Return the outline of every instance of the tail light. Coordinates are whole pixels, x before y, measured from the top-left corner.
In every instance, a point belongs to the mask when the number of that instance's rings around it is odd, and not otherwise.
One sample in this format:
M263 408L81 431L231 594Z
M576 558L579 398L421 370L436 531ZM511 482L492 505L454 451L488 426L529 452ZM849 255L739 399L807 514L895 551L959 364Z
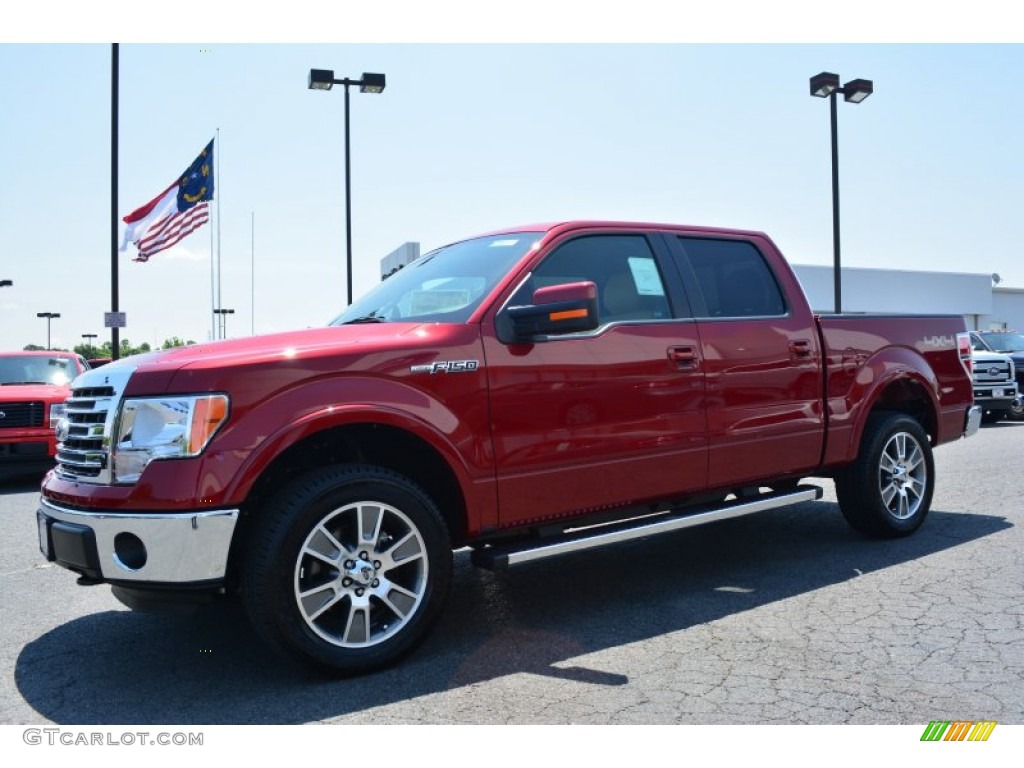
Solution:
M969 333L958 333L957 336L958 349L961 363L969 376L973 376L973 362L971 352L971 342Z

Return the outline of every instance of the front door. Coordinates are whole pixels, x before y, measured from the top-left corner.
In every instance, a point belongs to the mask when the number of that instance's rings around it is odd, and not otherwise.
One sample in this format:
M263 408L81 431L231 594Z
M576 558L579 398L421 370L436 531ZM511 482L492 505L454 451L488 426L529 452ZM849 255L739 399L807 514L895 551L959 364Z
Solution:
M707 438L703 405L704 387L696 325L686 312L672 311L682 303L667 292L663 267L645 234L631 233L578 236L555 244L505 306L530 303L534 289L586 280L598 286L599 328L535 343L504 344L496 338L493 323L485 324L484 340L498 486L500 523L504 528L701 491L707 483Z

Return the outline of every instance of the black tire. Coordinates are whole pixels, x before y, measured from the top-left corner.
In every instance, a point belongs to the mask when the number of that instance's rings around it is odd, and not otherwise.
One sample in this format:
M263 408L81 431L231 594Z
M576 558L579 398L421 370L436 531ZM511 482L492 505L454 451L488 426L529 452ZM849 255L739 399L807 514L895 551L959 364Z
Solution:
M451 582L452 552L448 530L434 503L424 491L403 476L383 468L361 465L340 465L314 470L290 483L263 507L253 527L242 583L245 608L257 633L271 646L304 663L338 675L358 674L387 666L411 652L424 637L443 606Z
M935 477L932 450L925 431L915 419L900 413L880 413L870 417L864 431L857 459L836 476L836 491L841 510L848 523L857 531L872 538L892 538L910 535L920 527L928 513L934 489Z
M1009 419L1019 421L1024 420L1024 395L1015 399L1011 405L1007 413Z

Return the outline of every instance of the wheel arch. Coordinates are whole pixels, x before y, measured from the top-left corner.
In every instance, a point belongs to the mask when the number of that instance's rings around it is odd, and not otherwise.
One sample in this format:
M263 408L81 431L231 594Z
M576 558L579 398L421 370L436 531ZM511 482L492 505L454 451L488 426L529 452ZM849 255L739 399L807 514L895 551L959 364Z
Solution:
M365 464L389 469L405 477L423 489L435 503L449 529L454 546L461 546L473 528L468 515L469 506L464 486L464 468L460 468L433 443L405 427L381 421L369 420L342 424L323 425L320 429L305 431L297 435L256 473L251 473L229 559L229 571L235 574L245 551L248 534L265 500L294 478L316 469L337 464Z
M845 401L856 405L839 418L834 411L829 415L833 422L825 464L832 466L846 464L857 456L867 424L874 415L886 412L906 413L920 423L933 447L943 442L940 420L939 384L934 372L922 356L906 348L888 348L867 362L861 369L856 383L846 395Z

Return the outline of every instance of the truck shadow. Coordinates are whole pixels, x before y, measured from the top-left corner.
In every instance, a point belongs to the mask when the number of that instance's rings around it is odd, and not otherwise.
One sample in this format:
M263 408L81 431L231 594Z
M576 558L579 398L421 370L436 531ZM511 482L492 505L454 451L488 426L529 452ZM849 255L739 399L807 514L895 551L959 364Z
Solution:
M34 473L13 473L0 477L0 496L21 494L34 492L38 492L44 475L43 471Z
M624 685L630 670L611 673L581 667L572 660L582 655L675 632L921 558L1011 527L1004 517L933 510L926 525L912 538L881 542L865 540L847 528L835 504L819 502L536 563L498 574L473 569L466 552L457 553L453 590L441 619L420 650L394 668L357 678L326 681L275 657L252 635L240 612L219 608L188 617L167 617L109 611L70 621L26 645L16 660L15 681L22 696L44 719L61 724L295 724L332 718L509 675L528 673L599 685Z

